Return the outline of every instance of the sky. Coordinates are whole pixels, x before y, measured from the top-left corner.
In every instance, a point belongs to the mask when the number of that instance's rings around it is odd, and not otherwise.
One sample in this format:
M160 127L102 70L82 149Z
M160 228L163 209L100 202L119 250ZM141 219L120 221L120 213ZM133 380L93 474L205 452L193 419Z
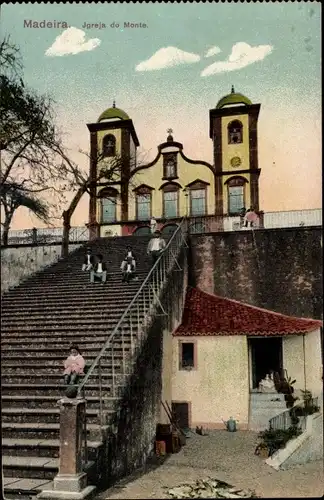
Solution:
M16 4L2 5L0 22L1 36L9 34L13 42L20 46L24 62L24 79L27 85L40 93L52 96L56 104L57 123L64 133L64 140L72 158L87 167L86 157L79 154L79 149L89 151L89 134L86 124L96 122L102 111L111 106L113 101L132 118L140 143L140 157L148 161L156 157L157 145L165 141L168 127L173 129L174 140L183 143L185 156L212 162L212 142L209 136L209 110L215 107L220 98L229 93L232 85L254 103L261 103L258 128L260 180L260 210L273 211L320 208L322 199L321 136L321 4L308 2L268 3L197 3L97 4ZM21 209L14 218L13 229L27 228L42 225ZM88 216L88 200L85 195L74 216L72 225L84 225ZM123 23L138 23L141 27L127 27ZM40 28L42 20L53 25Z

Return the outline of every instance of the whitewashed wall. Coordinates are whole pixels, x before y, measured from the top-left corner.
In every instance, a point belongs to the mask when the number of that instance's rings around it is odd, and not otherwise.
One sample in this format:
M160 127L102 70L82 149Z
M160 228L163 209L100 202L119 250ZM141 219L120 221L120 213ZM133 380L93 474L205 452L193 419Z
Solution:
M61 245L47 245L45 246L23 247L11 248L9 247L1 249L1 293L3 293L13 286L17 286L24 279L42 269L58 261L61 253ZM71 244L69 247L69 251L71 252L83 245L77 244Z
M239 420L240 429L246 429L248 425L249 397L249 372L247 336L178 337L173 337L172 401L190 402L191 426L201 425L207 429L224 429L223 420L228 420L230 415ZM179 370L179 344L181 340L197 342L196 348L197 358L197 368L190 370Z

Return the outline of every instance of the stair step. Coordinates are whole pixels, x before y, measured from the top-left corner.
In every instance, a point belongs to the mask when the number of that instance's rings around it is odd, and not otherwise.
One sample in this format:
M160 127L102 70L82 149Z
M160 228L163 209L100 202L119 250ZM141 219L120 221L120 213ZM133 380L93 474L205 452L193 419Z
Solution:
M59 457L60 441L59 439L49 439L45 440L33 439L22 439L2 438L2 452L5 457L6 455L13 456L19 456L23 457L27 456L32 457L38 456L39 457L48 457L57 458ZM95 455L103 443L100 441L91 441L87 440L87 446L89 455Z
M18 497L21 500L30 500L31 497L35 496L43 490L53 490L53 484L52 480L44 479L28 478L18 477L4 477L4 485L5 499L12 500L17 500Z
M57 407L58 401L59 400L58 396L52 395L43 395L39 396L31 395L23 395L19 394L14 396L8 395L2 395L1 400L2 409L7 408L21 408L22 406L26 407L28 405L29 408L44 408L44 409ZM87 396L87 408L92 409L99 409L100 400L99 396ZM117 403L118 399L117 397L109 397L105 396L103 399L103 406L108 409L111 408L112 410Z
M57 406L57 408L2 408L1 415L3 423L11 422L12 423L37 423L41 424L54 423L60 423L60 410ZM87 417L87 424L94 424L99 422L99 409L87 409L86 413ZM111 415L115 412L112 409L108 410L104 409L107 415Z
M52 439L59 439L60 429L60 423L42 423L30 422L26 423L12 422L2 422L2 438L21 439L37 439L41 440ZM90 437L90 439L95 440L101 435L101 430L99 424L87 424L87 433Z

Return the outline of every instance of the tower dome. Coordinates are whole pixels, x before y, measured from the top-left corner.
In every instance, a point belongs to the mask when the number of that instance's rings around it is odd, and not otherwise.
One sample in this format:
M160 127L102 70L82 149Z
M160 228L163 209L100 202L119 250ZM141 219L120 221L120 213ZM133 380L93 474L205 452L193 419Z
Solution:
M238 105L242 104L247 105L251 105L252 101L248 98L242 94L238 93L235 92L234 86L232 86L231 93L225 96L219 100L216 106L216 109L220 109L226 106L233 105Z
M115 106L115 101L113 101L113 103L112 107L107 109L101 113L101 114L98 119L98 123L104 120L114 120L112 119L121 120L126 120L130 119L130 118L127 113L120 109Z

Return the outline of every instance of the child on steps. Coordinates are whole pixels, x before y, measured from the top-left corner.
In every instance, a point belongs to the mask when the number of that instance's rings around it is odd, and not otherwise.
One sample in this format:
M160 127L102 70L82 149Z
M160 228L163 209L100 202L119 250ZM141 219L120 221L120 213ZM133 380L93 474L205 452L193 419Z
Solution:
M79 348L76 346L71 346L70 350L70 354L64 362L64 380L65 384L76 384L78 380L79 376L84 374L85 361L80 352Z

